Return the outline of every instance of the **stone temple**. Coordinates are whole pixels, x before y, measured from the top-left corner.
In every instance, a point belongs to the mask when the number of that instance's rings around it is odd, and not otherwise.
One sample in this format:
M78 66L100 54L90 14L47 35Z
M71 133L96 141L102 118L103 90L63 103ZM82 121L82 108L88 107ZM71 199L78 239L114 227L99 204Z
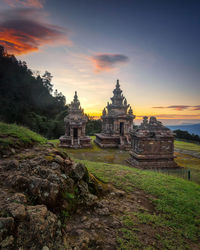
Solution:
M122 149L129 149L131 146L130 137L130 133L129 133L133 126L133 119L136 117L133 114L132 108L130 106L127 102L126 98L123 96L122 91L120 88L119 80L117 80L116 87L113 92L114 95L111 99L112 103L108 103L106 107L103 111L101 116L102 122L102 132L98 134L96 134L96 138L95 140L96 144L103 148L116 147L118 147Z
M154 117L150 117L149 122L147 117L143 117L143 121L139 127L131 132L131 145L130 158L126 161L130 164L135 167L148 169L155 168L175 168L179 167L174 160L174 136L172 131L166 127Z
M85 135L86 124L88 120L88 119L80 105L80 103L78 99L77 92L75 92L74 99L69 106L69 113L65 118L64 120L65 124L65 135L59 138L60 142L60 146L65 147L75 148L90 147L91 145L91 141L90 137Z

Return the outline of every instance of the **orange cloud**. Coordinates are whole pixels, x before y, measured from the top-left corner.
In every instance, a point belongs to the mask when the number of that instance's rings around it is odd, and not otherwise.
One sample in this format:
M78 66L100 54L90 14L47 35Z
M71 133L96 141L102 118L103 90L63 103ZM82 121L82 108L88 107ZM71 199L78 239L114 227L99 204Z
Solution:
M47 44L63 44L70 45L71 41L67 39L63 29L57 26L46 23L40 17L43 12L33 9L15 9L17 10L7 11L7 16L5 12L0 21L0 44L6 48L9 53L20 54L24 54L39 50L40 47Z
M43 8L43 7L45 0L4 0L9 6L14 7L18 7L22 5L22 6L29 7L39 8Z
M94 65L95 69L95 72L109 71L115 68L116 66L116 65L128 62L128 57L124 55L120 54L115 54L106 53L102 54L98 54L91 57L90 59Z

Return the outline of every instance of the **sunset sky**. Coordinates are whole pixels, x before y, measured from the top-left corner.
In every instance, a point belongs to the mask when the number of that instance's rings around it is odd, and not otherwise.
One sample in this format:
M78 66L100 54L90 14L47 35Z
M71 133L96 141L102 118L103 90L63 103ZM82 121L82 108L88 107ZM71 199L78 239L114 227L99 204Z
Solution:
M200 1L168 0L0 0L0 44L4 45L9 53L15 54L18 59L26 61L31 70L38 70L42 75L46 69L53 75L54 88L66 95L67 104L71 102L76 89L81 103L85 111L91 115L100 115L102 110L109 100L116 83L116 79L119 79L122 90L138 119L145 115L154 115L163 120L165 124L200 123Z

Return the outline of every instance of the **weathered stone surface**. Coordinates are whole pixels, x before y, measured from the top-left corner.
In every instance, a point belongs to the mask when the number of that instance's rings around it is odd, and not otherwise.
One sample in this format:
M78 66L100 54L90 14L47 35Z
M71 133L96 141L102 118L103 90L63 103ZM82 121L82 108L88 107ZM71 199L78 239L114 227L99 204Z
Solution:
M27 203L27 199L25 195L22 193L15 193L9 200L13 202L19 203L23 203L21 204L26 203Z
M10 203L8 206L8 210L10 214L11 214L13 218L21 220L25 218L27 214L25 208L25 206L21 204L15 203Z
M115 88L113 92L114 96L111 98L112 102L110 105L109 101L107 105L104 109L102 113L102 117L101 117L103 122L102 127L102 132L98 134L96 134L96 138L95 141L100 147L105 148L114 147L118 147L122 149L129 149L131 144L130 143L130 135L129 133L132 128L133 124L133 119L136 117L133 114L132 108L130 106L127 102L126 98L122 95L122 90L120 89L119 80L117 80L116 88Z
M127 160L130 164L136 167L149 169L152 168L174 168L178 167L174 160L174 139L173 132L169 129L167 127L163 126L161 122L157 121L155 117L151 117L148 122L148 117L144 117L143 121L140 126L131 132L131 143L132 147L131 148L130 155L131 157Z
M77 164L72 165L70 169L70 177L75 180L78 181L82 179L86 180L87 181L89 180L88 171L86 167L84 167L86 166L80 163L75 163Z
M68 214L78 208L93 206L97 200L96 190L91 188L91 184L88 173L87 168L82 164L71 161L67 154L61 150L59 151L53 148L40 147L40 151L37 147L34 152L34 148L18 154L12 159L1 159L0 164L0 231L0 249L41 249L45 247L45 249L63 249L63 235L62 224L64 219L63 215Z
M53 243L53 242L56 238L56 232L58 229L57 220L57 216L48 210L46 206L42 205L38 205L34 206L28 206L27 209L27 220L23 221L20 222L18 226L18 236L16 240L17 241L17 245L35 247L35 249L42 249L42 246L46 245L46 244L51 247Z
M60 155L56 155L55 160L57 163L61 164L65 161L64 160Z
M9 231L13 229L14 223L14 219L11 217L0 217L0 229L6 229L4 230Z
M2 248L6 248L12 245L13 241L14 241L14 237L11 235L9 236L0 243L0 245Z
M64 120L66 129L65 134L65 135L60 137L60 146L65 147L78 148L87 147L91 147L91 141L90 137L86 136L85 133L86 124L88 119L80 105L80 103L78 99L77 92L75 92L74 100L73 101L69 106L69 113L65 118Z

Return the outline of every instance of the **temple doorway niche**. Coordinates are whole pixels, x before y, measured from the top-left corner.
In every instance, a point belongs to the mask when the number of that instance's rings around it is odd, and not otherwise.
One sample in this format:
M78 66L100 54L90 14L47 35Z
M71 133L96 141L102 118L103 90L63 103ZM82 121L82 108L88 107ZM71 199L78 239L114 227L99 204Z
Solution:
M120 122L120 135L124 135L124 122Z
M76 139L78 138L78 128L73 128L73 138Z

